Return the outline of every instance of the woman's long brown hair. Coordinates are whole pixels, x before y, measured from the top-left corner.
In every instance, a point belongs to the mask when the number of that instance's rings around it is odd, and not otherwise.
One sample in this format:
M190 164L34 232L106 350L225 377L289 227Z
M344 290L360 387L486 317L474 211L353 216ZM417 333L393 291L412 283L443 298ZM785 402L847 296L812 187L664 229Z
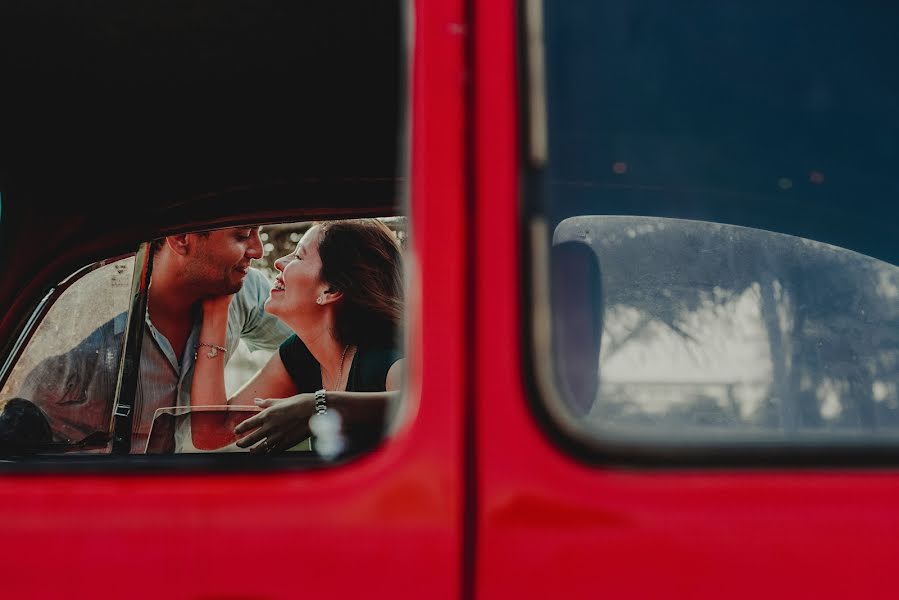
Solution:
M391 347L396 344L403 308L403 290L401 249L391 230L378 219L355 219L342 221L330 221L319 223L318 251L322 261L321 278L335 290L344 293L336 314L336 337L341 343L363 346Z

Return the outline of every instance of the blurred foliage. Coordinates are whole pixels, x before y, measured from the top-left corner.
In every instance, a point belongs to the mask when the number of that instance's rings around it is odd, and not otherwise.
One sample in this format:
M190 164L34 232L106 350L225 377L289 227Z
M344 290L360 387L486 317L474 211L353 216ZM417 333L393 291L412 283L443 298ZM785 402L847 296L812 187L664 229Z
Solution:
M301 221L303 222L284 223L268 225L261 228L261 236L264 248L264 254L262 258L254 262L253 266L264 272L272 279L277 275L274 264L277 259L291 253L302 236L316 222L312 221ZM407 236L407 221L405 217L387 217L381 219L394 233L401 246L405 247Z

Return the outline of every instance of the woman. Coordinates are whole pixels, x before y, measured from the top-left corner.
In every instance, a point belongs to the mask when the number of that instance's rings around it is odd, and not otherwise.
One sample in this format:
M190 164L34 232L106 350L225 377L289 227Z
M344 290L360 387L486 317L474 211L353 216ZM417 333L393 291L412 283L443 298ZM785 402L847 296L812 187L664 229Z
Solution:
M251 432L236 443L255 452L284 451L310 436L310 417L318 413L342 417L342 435L349 439L349 451L356 451L375 445L382 435L388 402L398 397L403 362L397 349L397 334L402 312L402 273L400 249L391 231L377 219L353 220L325 222L312 226L298 243L294 252L275 261L278 275L264 310L278 317L295 332L261 370L233 396L225 401L224 366L220 351L224 346L230 297L209 299L203 303L204 315L192 387L191 405L227 404L261 406L264 410L236 426L235 435ZM202 448L202 429L193 427L194 445ZM314 417L321 423L327 426L326 417Z

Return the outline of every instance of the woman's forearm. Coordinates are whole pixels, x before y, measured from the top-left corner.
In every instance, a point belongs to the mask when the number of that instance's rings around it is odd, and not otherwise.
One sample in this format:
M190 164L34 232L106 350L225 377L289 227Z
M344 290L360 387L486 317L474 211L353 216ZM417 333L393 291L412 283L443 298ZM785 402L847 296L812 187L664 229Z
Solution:
M191 390L191 407L227 404L224 376L225 351L221 349L226 347L227 315L227 304L217 307L206 301L204 305L204 313L197 348ZM193 410L190 417L191 423L191 436L193 444L196 448L211 449L219 447L223 441L218 438L222 431L226 431L229 416L227 412L221 415L221 423L207 431L209 414L204 415ZM206 420L206 428L204 428L204 416Z
M258 404L265 409L260 413L244 421L236 427L235 434L243 437L237 444L241 447L250 447L257 444L255 451L264 452L285 450L308 437L310 430L310 419L315 413L315 398L313 393L302 393L290 397L261 400ZM385 430L385 420L388 404L399 400L400 391L380 392L335 392L326 392L326 404L328 413L340 414L341 430L357 448L380 438Z
M196 359L191 390L191 406L212 405L221 405L227 403L224 375L225 353L217 348L224 348L226 343L227 311L204 311L204 316L200 332L199 343L196 349Z
M326 404L329 410L333 408L341 415L345 428L349 431L361 428L369 428L373 426L383 427L388 405L399 400L400 391L365 392L327 391L326 396Z

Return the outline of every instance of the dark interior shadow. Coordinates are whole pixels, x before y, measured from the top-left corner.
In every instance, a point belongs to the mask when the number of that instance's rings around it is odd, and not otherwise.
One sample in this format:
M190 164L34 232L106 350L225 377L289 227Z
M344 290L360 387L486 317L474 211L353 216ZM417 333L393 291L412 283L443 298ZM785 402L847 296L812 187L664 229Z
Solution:
M600 266L598 258L591 246L578 242L568 241L553 246L551 256L551 274L552 350L559 387L570 409L575 416L582 417L590 411L597 396L599 385L599 357L603 324L603 312L604 308Z
M12 453L31 453L41 451L52 445L53 439L49 421L43 411L31 401L19 397L8 400L0 414L0 452L5 454Z
M54 438L48 417L39 406L27 399L16 397L8 400L0 414L0 456L11 457L38 454L48 454L81 451L102 450L109 443L109 434L101 431L94 432L73 443L59 441Z

